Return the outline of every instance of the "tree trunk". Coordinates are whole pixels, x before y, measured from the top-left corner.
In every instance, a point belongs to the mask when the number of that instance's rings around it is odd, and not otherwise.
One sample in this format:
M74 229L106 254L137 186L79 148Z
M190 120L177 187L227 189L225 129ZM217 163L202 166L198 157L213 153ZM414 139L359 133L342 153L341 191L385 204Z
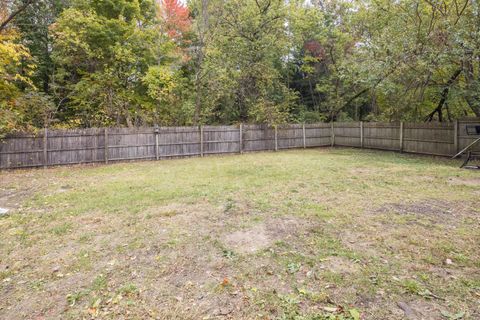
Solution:
M200 119L201 107L201 81L200 76L198 73L195 78L195 103L195 107L193 123L194 125L198 125Z
M208 10L209 0L201 0L201 8L202 26L198 29L199 37L199 45L197 61L197 69L195 77L195 88L196 94L195 101L195 105L194 120L193 118L194 125L198 125L200 120L201 110L202 97L201 93L202 87L202 70L204 59L204 49L205 43L204 39L208 31L209 25L209 19Z
M467 92L465 95L465 99L467 103L476 116L480 118L480 79L476 78L474 72L474 67L472 62L475 58L472 52L467 52L466 57L463 63L464 69L465 78L467 85Z
M314 110L318 112L318 105L315 97L313 88L310 76L308 75L307 75L309 87L309 91L311 96L312 102L314 106Z
M432 121L435 114L436 114L437 112L439 121L442 122L443 120L443 115L442 110L445 103L447 99L449 91L451 86L461 73L463 69L459 68L455 72L447 82L441 94L441 98L435 109L425 118L425 122L430 122Z

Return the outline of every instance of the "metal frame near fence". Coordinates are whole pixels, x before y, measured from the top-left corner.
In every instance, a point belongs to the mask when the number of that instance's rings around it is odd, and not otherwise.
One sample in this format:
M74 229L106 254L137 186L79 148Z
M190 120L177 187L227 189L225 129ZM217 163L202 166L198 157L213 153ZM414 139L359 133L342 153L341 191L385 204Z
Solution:
M0 141L0 169L49 166L71 164L94 163L136 160L156 160L170 158L259 151L331 146L344 146L377 149L442 156L450 156L471 142L475 137L466 135L466 125L474 123L480 124L480 119L470 119L447 123L416 123L340 122L308 124L288 124L275 127L264 125L243 124L228 126L153 127L135 128L100 128L57 130L44 129L36 135L19 133L10 135Z

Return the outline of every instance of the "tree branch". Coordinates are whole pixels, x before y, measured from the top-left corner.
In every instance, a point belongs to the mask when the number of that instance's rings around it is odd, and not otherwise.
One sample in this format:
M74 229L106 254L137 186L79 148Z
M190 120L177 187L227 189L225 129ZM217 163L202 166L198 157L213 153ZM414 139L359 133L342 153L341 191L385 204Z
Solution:
M430 122L433 120L433 116L437 113L438 113L439 121L441 122L443 121L442 114L442 109L447 99L449 91L451 86L461 73L462 72L462 68L458 68L455 72L447 82L442 92L440 101L439 102L437 106L430 114L426 116L425 121L426 122Z
M4 31L9 23L19 14L25 10L26 10L27 7L35 1L33 0L27 0L26 2L15 11L10 14L5 21L1 23L0 28L0 32Z

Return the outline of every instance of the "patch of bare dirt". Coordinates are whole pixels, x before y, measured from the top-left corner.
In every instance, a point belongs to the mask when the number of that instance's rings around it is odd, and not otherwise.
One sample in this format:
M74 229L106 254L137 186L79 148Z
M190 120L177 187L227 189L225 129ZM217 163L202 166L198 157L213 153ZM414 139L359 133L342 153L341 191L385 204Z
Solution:
M361 253L367 256L373 257L377 256L382 256L382 252L378 248L378 243L383 242L389 231L385 231L380 225L378 227L380 231L377 232L373 235L366 232L354 232L348 231L342 232L341 237L344 246L353 251Z
M205 206L194 206L186 204L178 203L169 203L169 204L158 206L151 207L143 212L144 216L151 217L159 218L164 217L172 217L180 214L184 214L193 213L196 211L213 210L210 208L207 209Z
M450 185L463 185L467 186L480 187L480 177L470 178L465 178L451 177L453 178L449 178L447 182Z
M374 174L378 172L376 169L372 168L352 168L348 170L354 175L370 175Z
M376 210L376 212L381 213L409 214L424 215L452 215L455 211L454 207L450 203L443 201L424 201L426 202L404 203L393 203L385 205Z
M472 204L465 202L458 202L436 199L428 200L406 203L393 203L387 204L373 211L374 215L376 213L386 214L391 213L401 215L409 214L432 218L438 222L444 222L450 219L462 217L473 217L478 216L478 212L474 211Z
M291 238L297 236L302 233L305 234L309 232L309 228L314 227L307 220L291 217L280 217L268 219L264 222L247 229L238 230L232 233L225 235L222 239L227 248L239 253L246 254L253 253L267 248L276 241L287 241Z
M271 218L265 222L267 225L269 234L277 240L287 239L290 237L297 236L302 234L304 235L310 233L312 229L316 226L309 220L291 216L285 216L283 217Z
M334 256L328 258L320 264L319 269L325 269L332 272L342 274L354 274L360 270L360 266L353 261L344 257Z
M31 196L36 191L34 188L30 189L21 189L21 190L10 188L0 188L0 207L11 209L15 209L20 207L22 202L27 198Z
M266 229L264 225L260 224L246 230L240 230L232 233L225 236L223 240L225 244L228 248L232 248L235 252L244 253L253 253L258 250L267 248L272 242L272 240L267 234Z
M423 299L418 299L408 302L401 301L397 302L397 306L403 313L405 318L409 320L436 320L442 318L441 311L443 310L441 306L433 301L427 301Z

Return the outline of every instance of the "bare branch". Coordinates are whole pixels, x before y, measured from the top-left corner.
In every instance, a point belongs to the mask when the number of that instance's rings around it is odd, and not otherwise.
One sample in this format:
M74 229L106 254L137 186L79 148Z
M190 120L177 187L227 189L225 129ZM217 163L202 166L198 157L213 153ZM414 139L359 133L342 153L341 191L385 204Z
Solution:
M16 10L9 15L5 21L1 23L0 28L0 32L4 31L9 23L19 14L26 10L28 6L34 2L34 0L27 0L25 3Z

